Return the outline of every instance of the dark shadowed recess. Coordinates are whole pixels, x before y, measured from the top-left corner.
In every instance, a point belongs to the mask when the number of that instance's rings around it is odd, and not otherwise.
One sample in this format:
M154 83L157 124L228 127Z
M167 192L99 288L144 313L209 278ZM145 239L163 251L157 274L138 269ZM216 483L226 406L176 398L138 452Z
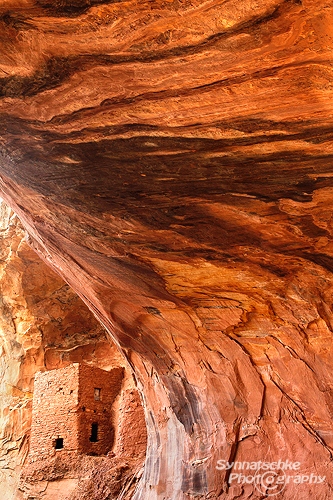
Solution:
M169 388L170 392L169 397L170 395L171 406L178 420L183 424L186 431L189 434L193 432L193 425L200 420L200 415L198 398L192 386L187 381L185 377L178 375L179 376L167 377L169 378L163 377L164 384Z
M47 60L35 73L32 77L11 76L0 79L0 97L26 97L33 96L46 90L54 88L58 86L69 78L76 71L84 69L88 63L89 57L81 58L72 58L52 57Z
M11 28L18 32L24 30L35 29L29 18L23 15L24 14L9 12L8 11L1 15L0 16L0 28L2 32L5 31L5 33L2 33L4 40L6 37L6 28ZM10 34L13 35L13 33ZM8 44L8 39L7 42Z
M36 0L36 5L41 7L47 11L50 15L57 16L75 17L82 14L92 7L98 5L117 3L121 2L123 0Z
M134 208L164 207L171 198L198 197L204 200L211 200L231 192L251 195L267 201L275 201L283 196L299 201L310 201L313 191L319 188L332 186L332 179L323 175L331 173L333 154L309 155L299 151L293 152L284 150L273 153L255 155L241 150L224 155L227 146L222 142L209 139L169 138L145 136L126 139L113 139L76 144L60 143L46 144L41 148L41 142L12 137L5 153L11 160L3 163L1 171L18 182L44 195L55 196L59 202L69 205L76 209L96 213ZM73 159L73 163L66 162L66 158ZM313 175L314 170L318 175L317 180Z
M220 219L203 209L202 203L226 202L226 197L238 195L252 196L265 202L276 202L281 198L288 198L301 202L311 201L313 193L316 189L333 186L331 175L333 154L309 155L302 152L279 151L269 154L246 155L241 149L227 154L229 142L222 140L142 136L125 139L112 139L76 144L53 142L58 136L47 132L30 129L30 139L22 140L22 129L17 124L18 130L9 119L6 126L7 148L1 152L4 159L1 163L0 172L8 176L16 182L45 196L52 202L60 203L77 211L98 217L105 212L124 219L138 220L148 228L156 230L170 229L184 236L190 241L200 243L200 249L189 248L178 249L182 254L201 255L205 244L204 255L208 260L221 257L221 252L235 258L233 247L248 245L261 248L269 252L280 252L286 255L296 255L332 269L331 259L313 252L312 244L305 240L292 237L281 246L281 242L274 239L266 241L251 227L240 226L231 220ZM327 235L324 230L315 226L311 217L294 218L293 223L299 226L305 236L315 238ZM145 241L145 247L160 252L170 252L171 241ZM320 131L316 138L311 132L302 130L311 142L320 141ZM244 128L254 128L256 124L244 123ZM326 140L330 133L327 128L322 131ZM132 240L130 245L142 245L141 241ZM127 241L112 242L127 245ZM315 171L319 178L312 176Z

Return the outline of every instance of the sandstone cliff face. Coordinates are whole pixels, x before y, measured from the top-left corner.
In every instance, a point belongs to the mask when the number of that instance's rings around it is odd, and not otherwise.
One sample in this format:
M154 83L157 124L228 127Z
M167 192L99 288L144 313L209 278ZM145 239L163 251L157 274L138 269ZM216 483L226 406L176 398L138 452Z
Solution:
M22 227L13 212L2 202L0 206L0 250L1 254L0 275L0 294L1 298L0 321L0 434L0 472L1 500L8 500L30 498L50 500L55 493L58 500L68 498L70 493L75 497L103 500L107 491L119 492L131 475L133 467L141 468L145 447L145 428L140 401L128 371L123 382L123 392L119 394L112 416L115 429L115 434L113 459L99 459L84 457L73 464L64 462L61 467L52 460L41 460L27 468L31 419L31 407L34 375L38 371L64 367L74 362L82 362L108 370L115 366L124 366L124 360L107 338L105 331L78 297L27 245ZM123 441L135 438L139 430L141 435L134 455L131 444ZM126 412L130 418L136 418L137 429L132 430L132 425L127 426ZM99 479L92 491L90 482L94 473ZM133 400L132 409L128 403L129 398ZM78 481L85 471L85 480ZM22 467L25 472L20 481Z
M218 460L288 460L301 462L303 475L314 471L327 478L320 484L287 484L280 498L332 498L332 216L332 23L333 3L327 0L136 1L116 2L97 0L77 1L7 0L1 8L1 119L2 127L0 173L3 196L19 215L30 236L30 245L71 285L111 334L133 368L144 398L149 436L145 473L133 496L134 500L228 499L261 497L252 484L232 484L227 472L215 470Z

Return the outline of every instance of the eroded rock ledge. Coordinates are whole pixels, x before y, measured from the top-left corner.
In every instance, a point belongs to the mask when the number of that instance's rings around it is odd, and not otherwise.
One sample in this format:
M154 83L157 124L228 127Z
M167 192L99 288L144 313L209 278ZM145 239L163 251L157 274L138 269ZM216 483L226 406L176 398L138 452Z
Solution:
M115 2L66 0L61 2L7 0L1 11L1 103L2 143L0 169L2 195L19 215L30 236L30 245L73 287L108 330L133 368L144 398L149 437L148 455L144 475L134 495L135 500L161 500L256 498L252 485L231 485L227 474L216 470L217 460L300 460L304 474L314 471L327 477L322 485L286 485L282 498L331 498L332 494L332 201L332 6L330 1L299 0L171 1Z

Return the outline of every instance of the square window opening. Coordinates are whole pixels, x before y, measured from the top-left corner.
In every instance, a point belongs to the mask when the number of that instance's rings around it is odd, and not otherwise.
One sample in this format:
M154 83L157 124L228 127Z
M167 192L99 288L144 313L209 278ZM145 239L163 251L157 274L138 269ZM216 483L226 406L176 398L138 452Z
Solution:
M55 445L54 445L56 450L63 449L64 445L63 444L63 438L57 438L55 441Z

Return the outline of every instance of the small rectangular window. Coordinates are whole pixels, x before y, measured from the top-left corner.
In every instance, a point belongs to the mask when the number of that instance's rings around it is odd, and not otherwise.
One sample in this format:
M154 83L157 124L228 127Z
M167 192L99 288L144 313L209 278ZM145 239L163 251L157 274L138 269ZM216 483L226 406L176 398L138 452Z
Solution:
M99 388L95 388L94 391L94 398L97 402L98 401L101 399L101 389Z
M55 449L63 449L63 438L57 438L55 441Z

